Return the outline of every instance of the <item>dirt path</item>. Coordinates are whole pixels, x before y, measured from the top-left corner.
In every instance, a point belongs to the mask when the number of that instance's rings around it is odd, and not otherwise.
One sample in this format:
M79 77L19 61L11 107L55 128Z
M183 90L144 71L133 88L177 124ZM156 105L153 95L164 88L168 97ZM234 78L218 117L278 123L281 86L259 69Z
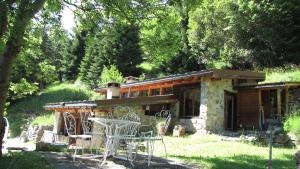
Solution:
M101 166L101 161L99 160L81 159L76 159L75 163L72 160L66 153L44 152L33 152L40 156L46 158L49 163L53 165L55 169L117 169L134 168L138 169L149 168L174 169L185 169L200 168L196 166L194 166L186 165L177 161L171 160L167 160L162 158L158 158L154 157L152 160L151 166L149 167L148 167L147 163L143 157L138 158L134 164L136 166L132 167L127 161L116 159L109 159L106 164Z

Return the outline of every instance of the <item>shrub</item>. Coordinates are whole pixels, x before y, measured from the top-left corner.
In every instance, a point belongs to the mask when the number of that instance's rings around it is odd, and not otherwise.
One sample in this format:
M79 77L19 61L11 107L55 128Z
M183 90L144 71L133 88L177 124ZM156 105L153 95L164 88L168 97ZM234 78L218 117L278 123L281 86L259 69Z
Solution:
M300 141L300 119L299 112L296 113L293 113L293 115L289 116L285 122L284 125L284 130L288 132L294 133Z
M111 81L116 82L123 83L124 81L123 75L122 74L117 68L115 65L113 65L109 68L108 68L105 66L100 77L101 80L99 85L101 86L106 84L108 82L113 82Z

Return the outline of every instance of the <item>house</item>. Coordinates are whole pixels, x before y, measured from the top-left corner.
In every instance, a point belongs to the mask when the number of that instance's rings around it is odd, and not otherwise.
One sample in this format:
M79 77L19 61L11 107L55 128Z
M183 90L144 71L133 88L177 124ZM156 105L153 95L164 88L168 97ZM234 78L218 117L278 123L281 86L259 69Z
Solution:
M155 113L163 109L169 109L173 116L172 124L180 123L185 126L188 132L221 132L225 130L250 129L262 127L262 121L268 122L273 112L278 119L292 111L299 102L300 94L300 82L294 82L262 84L258 84L265 79L265 74L251 71L225 70L214 69L212 70L205 70L173 75L159 78L148 79L143 81L138 81L133 76L127 79L131 82L122 84L114 83L108 83L108 87L96 89L96 92L106 95L106 99L100 100L51 103L45 105L45 109L55 111L55 120L54 131L60 134L65 134L62 115L63 112L73 112L75 115L83 111L93 111L96 116L105 116L108 112L112 112L116 116L121 116L126 112L122 107L131 107L141 118L143 124L153 124ZM78 134L82 130L78 126Z

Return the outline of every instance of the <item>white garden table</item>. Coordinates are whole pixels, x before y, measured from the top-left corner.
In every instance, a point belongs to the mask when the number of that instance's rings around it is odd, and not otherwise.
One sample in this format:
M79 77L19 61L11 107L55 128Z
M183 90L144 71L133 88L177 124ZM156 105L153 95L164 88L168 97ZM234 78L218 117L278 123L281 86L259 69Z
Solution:
M139 122L125 120L115 119L104 118L90 117L92 118L87 118L105 127L106 129L105 133L106 135L106 139L105 152L103 158L103 165L105 162L107 157L110 156L115 156L119 145L119 140L124 138L128 139L136 137L135 135L129 135L125 133L121 132L126 128L136 128L130 126L138 126L142 124ZM137 132L138 131L134 132L137 133ZM131 161L130 161L131 163L133 162ZM138 129L137 127L136 130Z

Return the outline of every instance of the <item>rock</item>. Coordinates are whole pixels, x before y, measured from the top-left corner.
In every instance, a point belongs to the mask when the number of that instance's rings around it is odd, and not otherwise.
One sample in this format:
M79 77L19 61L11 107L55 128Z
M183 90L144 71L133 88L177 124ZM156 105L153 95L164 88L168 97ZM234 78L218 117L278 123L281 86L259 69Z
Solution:
M256 141L256 137L252 136L248 137L246 137L246 140L250 142L252 142Z
M43 138L44 130L38 130L36 137L36 142L42 141L41 140L42 136Z
M176 137L180 137L185 135L185 128L181 125L175 125L175 126L173 130L173 136Z
M275 138L274 142L280 144L285 144L289 142L290 138L289 139L288 135L284 134L278 134Z
M23 142L27 142L28 140L27 132L26 131L22 131L22 132L20 136L20 141Z

